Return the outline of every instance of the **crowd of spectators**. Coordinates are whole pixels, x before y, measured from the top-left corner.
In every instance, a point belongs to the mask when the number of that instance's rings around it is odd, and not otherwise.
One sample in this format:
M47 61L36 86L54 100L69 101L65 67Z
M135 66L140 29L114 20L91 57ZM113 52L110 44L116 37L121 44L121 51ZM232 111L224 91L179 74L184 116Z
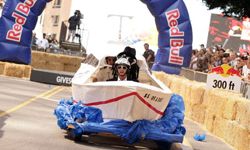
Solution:
M74 49L76 47L71 47L72 49L63 47L62 44L63 43L58 42L58 41L55 34L49 34L43 33L43 34L42 38L37 38L36 33L33 33L32 38L31 44L32 50L34 50L51 53L56 53L68 55L79 56L81 57L86 55L86 52L82 50L78 50L81 47L77 47L77 51L76 49ZM67 42L70 43L72 42ZM80 44L79 46L81 46Z
M221 45L217 45L213 47L207 47L206 49L202 43L200 49L196 49L192 51L192 55L191 62L189 68L194 70L197 71L204 72L206 73L211 72L212 68L219 66L223 64L227 64L239 71L242 78L246 79L250 79L250 58L248 53L244 53L242 54L238 53L234 50L230 49L223 49Z
M56 39L56 36L54 34L50 35L52 34L47 34L43 33L43 37L40 39L36 37L36 33L33 33L32 37L32 41L31 43L34 48L35 46L35 49L42 51L47 52L51 50L54 50L59 49L59 43Z

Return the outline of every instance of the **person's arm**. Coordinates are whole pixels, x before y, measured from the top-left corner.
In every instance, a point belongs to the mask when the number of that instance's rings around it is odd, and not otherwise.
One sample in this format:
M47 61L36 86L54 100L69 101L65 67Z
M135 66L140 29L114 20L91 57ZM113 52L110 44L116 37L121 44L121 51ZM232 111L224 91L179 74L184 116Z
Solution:
M149 55L146 60L147 62L151 60L151 58L155 57L154 56L154 52L152 50L149 54Z
M152 54L150 54L147 58L146 60L147 62L152 58Z
M69 24L70 23L72 18L71 16L68 20Z

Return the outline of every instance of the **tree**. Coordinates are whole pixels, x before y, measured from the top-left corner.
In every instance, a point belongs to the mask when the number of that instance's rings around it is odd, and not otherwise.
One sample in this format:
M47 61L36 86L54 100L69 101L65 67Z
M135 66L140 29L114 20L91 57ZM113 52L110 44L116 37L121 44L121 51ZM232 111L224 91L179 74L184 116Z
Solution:
M216 8L218 8L222 10L224 15L226 16L230 16L235 17L239 19L246 17L250 18L250 13L249 0L239 0L241 1L235 0L202 0L202 2L204 2L209 9L210 10Z

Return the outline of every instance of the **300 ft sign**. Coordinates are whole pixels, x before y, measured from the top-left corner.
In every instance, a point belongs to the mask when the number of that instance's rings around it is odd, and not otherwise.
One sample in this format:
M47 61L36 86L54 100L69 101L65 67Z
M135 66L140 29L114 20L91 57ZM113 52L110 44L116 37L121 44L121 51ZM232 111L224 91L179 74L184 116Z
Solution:
M231 80L229 83L226 81L218 80L214 79L213 82L213 83L212 87L215 88L220 88L225 89L234 90L235 85Z

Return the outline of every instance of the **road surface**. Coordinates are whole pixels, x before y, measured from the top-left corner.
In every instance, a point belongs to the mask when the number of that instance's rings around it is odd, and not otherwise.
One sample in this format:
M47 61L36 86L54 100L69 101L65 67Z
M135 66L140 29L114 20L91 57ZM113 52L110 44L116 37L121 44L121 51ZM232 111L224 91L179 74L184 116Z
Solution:
M50 85L33 82L27 80L15 78L0 76L0 150L68 150L70 149L75 150L93 150L116 149L148 149L143 147L131 147L117 146L109 144L104 144L106 139L94 139L89 142L83 137L82 141L76 142L67 138L65 131L59 128L56 123L56 118L53 112L57 105L58 101L64 98L71 99L71 88L67 87ZM171 150L192 150L190 149L209 150L211 149L216 150L232 150L232 148L219 139L211 135L210 134L205 142L200 142L196 141L192 138L195 132L204 132L204 130L198 125L189 120L185 120L185 125L187 133L183 144L174 144ZM103 141L97 144L92 141Z

